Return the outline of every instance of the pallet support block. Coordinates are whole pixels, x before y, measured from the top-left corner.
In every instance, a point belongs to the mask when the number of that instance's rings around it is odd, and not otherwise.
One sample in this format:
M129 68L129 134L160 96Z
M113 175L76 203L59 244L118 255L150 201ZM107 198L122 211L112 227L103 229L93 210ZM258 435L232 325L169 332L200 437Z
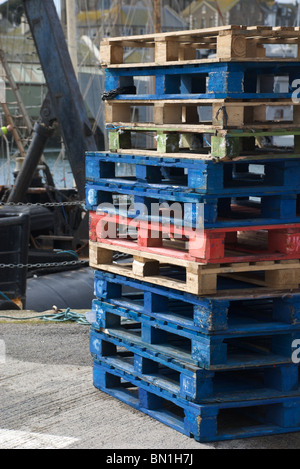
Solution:
M218 411L217 409L209 408L205 408L204 405L199 413L187 411L185 411L184 423L187 430L189 431L190 435L194 437L196 441L200 441L202 435L206 435L209 440L213 440L217 434L218 427L217 423Z
M106 44L102 41L100 50L101 62L105 63L116 64L121 64L123 61L123 46L112 45Z
M106 122L131 122L131 107L126 103L106 103L105 108L105 118Z
M150 292L145 290L144 295L144 308L146 312L151 314L163 312L164 313L168 311L169 309L168 301L168 297L161 295L156 294L154 295Z
M96 245L91 245L91 242L90 244L90 253L94 261L98 264L106 264L110 265L112 263L113 259L113 252L112 250L108 250L104 248L97 247Z
M175 133L166 133L158 132L157 135L157 151L160 153L175 153L179 151L180 139L180 135L174 132Z
M131 132L127 131L123 131L121 134L118 130L110 130L109 133L109 147L110 151L116 151L120 149L129 149L132 147L131 136Z
M293 365L283 365L279 367L268 368L264 374L264 383L272 388L276 389L281 392L289 392L298 389L298 384L299 380L298 375L299 371L297 366Z
M155 42L155 60L157 64L165 64L166 62L178 60L179 56L179 42L175 40L163 40L162 38L158 38Z
M189 254L195 258L204 259L204 258L211 259L223 259L225 255L225 233L212 232L200 233L196 232L194 236L189 239ZM235 235L237 233L232 233Z
M133 274L139 277L145 277L159 274L159 262L151 260L141 257L135 256L133 262L132 270Z
M223 136L225 137L215 136L211 136L211 153L212 157L220 158L234 158L240 155L241 151L241 139L238 137L231 137Z
M268 235L268 242L269 250L282 253L298 255L300 252L300 232L296 229L291 229L285 230L271 230Z
M268 271L265 272L265 286L277 289L283 288L294 289L298 289L299 285L299 270L286 269L288 270ZM287 264L290 261L286 261Z
M225 357L227 356L227 344L223 342L223 339L215 339L212 341L207 337L203 336L196 339L198 340L192 340L191 353L191 357L196 357L203 366L203 367L208 369L212 366L220 364L224 364Z
M247 58L247 42L245 36L241 35L236 35L231 31L224 31L219 34L217 38L217 44L218 58L226 59L237 58Z
M291 217L291 215L296 213L297 197L296 195L287 195L284 194L280 195L276 195L264 197L262 198L261 207L261 213L262 217L267 216L276 219L282 219Z
M195 264L191 264L186 270L186 283L189 289L197 294L205 294L207 295L215 293L217 290L217 276L214 274L208 275L210 274L205 273L205 275L201 275L202 267L203 266Z
M293 427L299 425L300 417L300 409L299 402L284 402L280 404L275 404L267 407L267 420L270 422L283 428L288 428Z

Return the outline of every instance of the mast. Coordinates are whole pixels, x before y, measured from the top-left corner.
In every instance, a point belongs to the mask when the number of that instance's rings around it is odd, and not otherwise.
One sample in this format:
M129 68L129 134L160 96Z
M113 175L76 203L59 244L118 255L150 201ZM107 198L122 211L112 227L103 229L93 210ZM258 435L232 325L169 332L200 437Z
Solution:
M218 0L215 0L215 6L217 10L219 16L223 25L225 24L224 18L218 3Z
M155 33L160 33L161 31L161 0L154 0L154 23Z
M76 77L78 77L78 61L77 48L77 44L76 11L76 2L73 0L66 0L66 10L67 32L67 37L68 49Z
M297 2L297 13L296 22L296 26L300 26L300 4L299 0Z

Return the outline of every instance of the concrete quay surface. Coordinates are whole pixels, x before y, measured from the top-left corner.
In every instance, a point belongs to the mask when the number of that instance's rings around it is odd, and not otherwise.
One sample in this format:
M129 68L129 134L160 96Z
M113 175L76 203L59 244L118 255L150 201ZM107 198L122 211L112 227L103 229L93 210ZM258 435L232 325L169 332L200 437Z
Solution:
M22 318L41 314L28 311L1 311L0 316L7 315L12 319L0 319L0 449L79 449L130 450L149 449L154 451L173 450L199 451L203 449L300 449L300 433L289 434L205 444L201 444L98 390L92 384L92 360L89 350L89 326L72 323L48 323L38 320L16 320L11 318L18 317Z

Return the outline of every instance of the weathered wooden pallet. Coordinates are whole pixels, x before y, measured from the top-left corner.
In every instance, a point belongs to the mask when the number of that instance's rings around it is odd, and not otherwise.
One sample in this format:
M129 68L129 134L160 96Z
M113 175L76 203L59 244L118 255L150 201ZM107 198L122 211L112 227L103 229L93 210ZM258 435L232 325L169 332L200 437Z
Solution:
M282 158L274 156L268 159L258 158L254 160L216 162L204 159L181 159L179 154L177 158L151 157L132 154L128 155L116 153L88 152L86 156L86 181L97 183L103 178L122 178L128 182L139 181L151 184L160 184L181 186L183 190L190 189L196 189L198 193L211 194L225 194L232 195L237 194L253 195L256 190L267 192L277 192L295 189L300 190L300 158ZM124 168L124 164L129 165Z
M146 281L155 284L199 295L215 294L218 290L217 283L218 278L224 275L244 282L276 289L298 290L300 280L300 260L295 260L251 262L226 264L203 264L181 259L177 259L159 254L155 254L144 251L138 251L129 247L121 247L112 245L106 242L99 243L90 241L90 266L95 269ZM128 256L128 262L115 262L114 253ZM184 276L184 280L177 278L180 274ZM170 265L174 271L170 273Z
M184 328L205 334L217 335L225 332L229 335L234 335L244 328L249 332L268 331L270 326L274 328L292 325L299 326L300 322L300 289L292 294L285 290L273 290L260 287L256 288L251 285L240 284L239 282L225 278L221 278L218 287L218 294L212 296L202 297L163 286L159 286L139 280L96 270L94 277L94 286L95 296L101 300L119 306L125 306L144 314L172 324L179 329Z
M299 61L290 61L290 62L248 62L215 62L206 64L154 66L142 67L138 64L133 64L128 68L109 68L105 70L105 92L102 100L114 99L119 100L132 100L134 95L134 100L199 99L222 99L226 98L259 100L264 99L287 99L295 96L298 97L297 85ZM276 86L279 78L282 88L278 90Z
M191 363L207 370L232 370L249 368L257 366L262 366L292 363L293 345L294 341L300 340L300 326L271 323L262 331L258 326L257 331L250 332L247 328L242 326L239 332L235 334L224 332L217 335L205 334L183 327L179 327L170 322L141 312L137 312L128 305L119 306L98 300L93 300L93 310L97 316L94 325L98 330L104 331L109 335L126 338L128 342L137 340L141 347L146 347L154 351L158 351L172 358L178 358L187 363Z
M131 218L145 219L149 222L158 221L164 223L199 229L251 226L289 224L300 223L299 212L298 194L293 191L266 193L262 191L256 191L250 196L235 193L233 197L226 195L207 195L199 193L194 189L184 190L179 186L170 186L137 182L127 182L121 179L102 179L98 184L86 184L86 208L90 211L102 211L115 213Z
M124 50L150 49L149 61L140 64L141 66L152 65L161 65L183 63L196 63L216 61L241 61L245 60L270 61L278 60L278 57L266 57L266 50L264 46L268 44L288 44L295 45L297 52L296 58L299 59L299 27L273 27L263 26L251 27L230 25L223 27L163 33L124 37L105 38L101 41L100 54L102 65L112 67L131 66L130 62L125 63ZM204 49L216 54L216 59L209 59L197 58L197 52ZM280 57L283 62L291 60Z
M169 257L205 263L230 263L275 260L300 259L300 225L283 225L240 227L210 230L195 230L191 228L174 225L129 218L115 214L90 212L90 218L89 239L92 241L108 243L116 247L130 247L138 253L146 251L154 255L159 254Z
M228 402L202 406L180 398L174 394L168 392L143 380L136 379L134 375L119 370L115 367L109 367L95 359L93 366L93 383L96 388L102 391L176 430L200 442L204 442L261 436L295 432L300 430L300 397L293 397L266 399L259 399L251 401Z
M207 159L232 159L243 158L257 160L258 156L266 157L267 155L272 156L281 151L283 155L289 154L299 157L300 153L300 133L299 128L289 129L283 128L275 130L245 130L244 125L241 129L221 130L209 130L197 125L188 124L180 128L178 124L158 125L137 123L132 123L128 125L107 125L109 151L114 152L132 154L139 156L148 156L171 157ZM291 138L292 142L287 147L283 137ZM277 142L272 141L277 137Z
M90 351L93 358L99 360L107 366L111 366L130 373L139 379L161 388L189 401L204 405L222 402L233 402L266 398L274 398L300 395L299 375L299 367L295 364L274 365L254 367L243 370L221 370L210 371L185 362L180 359L173 358L160 352L154 352L149 348L140 345L136 342L130 342L91 328L90 337Z
M183 132L200 132L233 129L249 131L290 129L296 131L300 121L300 100L285 99L271 100L251 100L251 101L220 99L158 100L137 100L133 98L129 100L110 100L105 102L105 120L107 125L125 129L143 129L147 127L150 131L152 126L164 126L173 125L175 130ZM269 116L267 111L272 108L279 108L283 112L288 111L288 117L279 117ZM135 113L139 112L139 108L145 110L146 117L142 120L135 117ZM202 111L197 110L200 106Z

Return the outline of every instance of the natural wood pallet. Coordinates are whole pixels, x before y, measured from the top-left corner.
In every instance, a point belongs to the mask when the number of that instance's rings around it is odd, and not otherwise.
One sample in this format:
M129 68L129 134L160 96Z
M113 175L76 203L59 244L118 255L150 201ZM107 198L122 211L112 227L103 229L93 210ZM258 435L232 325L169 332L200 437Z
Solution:
M164 156L169 153L174 157L208 159L213 158L220 159L233 159L246 157L246 159L257 159L259 155L265 156L269 153L273 155L279 150L284 150L281 146L270 145L265 137L292 137L294 141L292 146L284 151L295 156L300 154L300 135L299 126L292 129L282 128L278 129L256 130L238 129L225 130L209 129L199 125L188 124L181 127L177 124L160 125L136 123L126 124L107 125L110 151L115 152L148 156ZM150 145L141 144L139 137L143 134L152 139Z
M160 65L178 63L198 63L206 59L197 59L197 50L210 50L216 54L216 61L250 60L279 60L272 57L266 57L266 50L264 46L268 44L287 44L299 46L300 34L300 27L276 27L260 26L250 27L233 25L223 27L171 32L123 37L105 38L101 41L100 50L101 62L103 66L131 66L124 60L124 50L146 48L153 51L149 62L140 64L142 66L153 64ZM300 55L298 46L297 61ZM288 59L279 58L283 61ZM206 62L212 60L207 58Z
M300 122L300 100L287 99L246 101L238 100L215 99L163 100L138 100L133 98L130 100L110 100L105 102L105 116L106 124L116 127L131 127L138 128L151 127L151 125L175 125L174 130L184 131L185 127L191 127L191 131L197 132L198 125L201 131L210 131L226 129L262 130L267 129L296 129ZM292 117L291 121L281 119L275 120L268 120L267 115L267 108L278 107L283 110L292 108ZM134 108L140 106L152 112L153 114L147 123L143 122L134 122L132 117ZM198 111L199 106L208 108L212 115L211 121L201 121Z
M133 248L118 247L105 243L90 242L90 266L93 268L137 279L142 279L147 282L199 295L217 294L217 278L224 275L240 281L276 289L287 289L291 290L298 289L300 281L300 260L270 261L226 264L220 265L216 264L208 265L151 253L143 251L138 252ZM185 272L185 280L179 280L163 274L164 266L172 266L176 270ZM114 263L114 252L129 256L128 263ZM264 274L261 278L257 273Z

